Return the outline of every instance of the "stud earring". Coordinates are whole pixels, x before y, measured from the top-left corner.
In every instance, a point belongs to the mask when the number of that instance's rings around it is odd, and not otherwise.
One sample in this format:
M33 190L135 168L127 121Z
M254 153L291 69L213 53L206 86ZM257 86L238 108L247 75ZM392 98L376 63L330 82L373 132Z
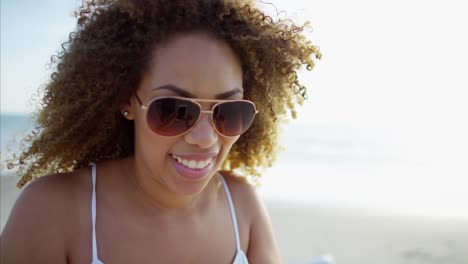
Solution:
M129 114L129 111L124 111L123 114L126 118Z

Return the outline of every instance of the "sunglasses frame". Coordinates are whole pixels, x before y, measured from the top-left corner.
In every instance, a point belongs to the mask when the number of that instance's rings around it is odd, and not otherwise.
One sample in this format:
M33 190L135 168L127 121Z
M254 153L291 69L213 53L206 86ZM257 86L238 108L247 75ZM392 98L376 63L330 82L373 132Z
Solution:
M147 104L143 104L143 103L139 96L135 92L135 96L139 104L141 109L146 112L146 122L149 128L148 117L148 110L152 103L157 100L162 99L168 98L172 99L176 99L193 102L195 104L200 108L200 113L197 119L190 128L183 132L179 134L171 136L162 135L155 131L150 128L152 131L162 137L174 137L181 136L187 133L193 129L200 120L203 113L210 115L210 121L212 126L216 132L220 135L224 137L234 137L238 136L242 134L248 130L252 124L254 119L255 119L255 115L259 113L259 111L253 101L243 99L233 100L211 99L198 99L176 96L163 96L152 98ZM213 119L213 110L219 105L223 103L227 103L228 102L246 102L254 106L254 117L246 130L239 134L230 136L220 133L216 127L215 123ZM203 110L201 103L215 103L211 108L211 110Z

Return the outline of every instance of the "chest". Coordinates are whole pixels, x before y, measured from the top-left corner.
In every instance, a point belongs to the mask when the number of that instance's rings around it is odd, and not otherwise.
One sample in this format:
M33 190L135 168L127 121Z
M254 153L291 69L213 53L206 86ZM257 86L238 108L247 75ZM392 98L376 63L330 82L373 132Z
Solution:
M200 216L189 216L179 221L136 221L130 216L110 210L99 210L96 224L96 239L99 259L106 264L133 263L220 263L231 264L236 254L236 243L234 229L231 216L228 208L212 210ZM92 258L92 225L90 215L84 212L71 243L68 263L90 263ZM245 252L248 246L248 233L247 224L238 218L241 247Z

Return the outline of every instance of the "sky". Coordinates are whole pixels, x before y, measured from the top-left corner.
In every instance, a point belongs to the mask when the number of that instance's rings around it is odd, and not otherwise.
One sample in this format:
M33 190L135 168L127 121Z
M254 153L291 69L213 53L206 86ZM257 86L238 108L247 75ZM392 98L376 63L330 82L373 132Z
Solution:
M462 1L362 1L306 1L291 0L287 1L273 1L279 10L286 10L288 16L300 21L311 20L314 31L308 33L313 42L320 46L323 56L312 73L302 75L302 80L309 89L310 99L302 110L299 122L333 122L346 123L351 126L414 126L450 125L461 121L467 109L466 103L468 83L465 64L468 60L467 39L463 26L467 24L468 18L463 14ZM56 54L74 26L75 21L72 14L79 0L46 0L42 1L26 0L2 0L1 5L1 113L29 113L35 108L30 99L40 86L46 82L50 73L48 66L51 55ZM271 7L264 5L268 12L272 12Z
M394 145L400 158L429 164L424 173L432 170L433 187L427 191L435 190L442 179L451 182L454 189L467 183L468 171L466 167L468 156L468 124L466 116L468 112L468 77L466 64L468 60L468 38L466 32L468 18L464 11L464 1L448 0L443 1L395 0L391 1L371 0L305 0L288 0L284 1L272 1L277 7L298 23L309 20L314 28L306 33L314 43L320 47L323 57L312 72L301 73L300 79L308 88L309 98L300 110L298 119L293 123L309 125L335 127L339 129L356 129L368 135L375 135L377 140L388 146ZM75 20L72 14L79 1L71 0L1 0L1 113L30 113L34 108L32 97L40 86L46 82L50 73L48 66L51 55L56 54L74 26ZM421 178L412 178L412 186L417 187ZM269 13L275 12L270 5L261 5ZM402 182L387 182L396 185ZM405 178L412 172L406 171Z

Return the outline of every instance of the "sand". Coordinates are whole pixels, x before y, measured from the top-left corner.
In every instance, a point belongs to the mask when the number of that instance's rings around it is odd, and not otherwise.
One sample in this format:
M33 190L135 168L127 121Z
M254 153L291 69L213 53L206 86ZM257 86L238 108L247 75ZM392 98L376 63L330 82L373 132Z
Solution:
M17 178L10 176L6 176L2 175L0 178L0 224L2 231L5 224L8 218L10 212L20 192L16 187Z
M335 205L326 206L322 205L302 205L269 201L267 203L285 263L305 263L316 255L331 254L337 264L346 263L373 264L428 264L432 263L445 264L468 264L468 219L433 218L390 214L384 211L374 211Z
M381 210L360 209L342 205L310 204L298 203L266 199L267 207L270 213L284 263L305 264L322 255L332 255L336 264L433 264L468 264L468 219L464 218L442 217L434 217L396 214ZM1 179L1 225L2 231L11 209L20 191L15 188L16 178L4 176Z

